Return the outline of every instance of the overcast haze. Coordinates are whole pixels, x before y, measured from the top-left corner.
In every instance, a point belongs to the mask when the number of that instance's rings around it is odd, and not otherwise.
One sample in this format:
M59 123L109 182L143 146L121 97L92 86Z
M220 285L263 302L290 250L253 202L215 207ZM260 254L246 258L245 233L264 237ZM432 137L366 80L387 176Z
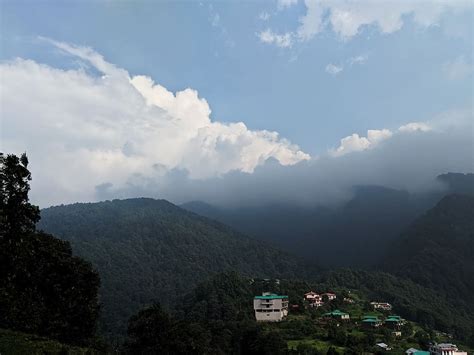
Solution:
M199 200L220 204L247 204L288 201L307 204L329 203L347 198L351 185L373 184L417 191L440 187L433 182L436 175L447 172L470 172L474 171L473 4L462 1L283 1L245 3L229 2L175 3L167 2L67 2L55 7L46 2L2 2L1 95L1 152L12 153L28 152L33 176L31 199L42 207L55 204L143 196L168 199L176 203Z

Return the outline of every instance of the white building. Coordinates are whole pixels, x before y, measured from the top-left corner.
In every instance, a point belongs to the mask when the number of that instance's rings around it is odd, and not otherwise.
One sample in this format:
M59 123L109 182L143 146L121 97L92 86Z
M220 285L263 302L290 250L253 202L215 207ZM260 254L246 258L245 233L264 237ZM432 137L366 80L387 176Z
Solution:
M389 311L390 310L392 309L392 305L390 303L384 302L372 302L370 303L374 310L380 309Z
M255 296L254 301L254 306L255 316L257 321L281 321L288 313L288 296L269 293L263 293L262 296Z
M322 297L326 296L330 302L331 301L333 300L337 297L335 293L331 292L326 292L321 295Z
M458 347L454 344L448 343L439 343L441 344L436 344L430 347L430 354L433 355L467 355L467 352L459 351Z
M377 343L376 346L386 351L390 351L391 350L391 346L390 348L386 343Z
M319 307L324 305L324 303L321 295L312 291L310 291L304 295L305 299L309 304L310 307Z

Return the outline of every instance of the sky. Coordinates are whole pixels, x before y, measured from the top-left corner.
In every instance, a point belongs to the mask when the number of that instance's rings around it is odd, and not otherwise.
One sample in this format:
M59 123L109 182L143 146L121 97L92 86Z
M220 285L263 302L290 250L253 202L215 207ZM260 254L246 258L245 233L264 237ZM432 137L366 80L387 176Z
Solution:
M0 85L1 151L16 154L26 151L30 158L33 177L31 197L40 206L108 198L146 196L167 198L175 202L199 199L220 203L266 200L274 198L317 201L334 198L351 184L372 183L417 190L435 175L448 171L473 171L473 67L474 5L468 1L405 1L342 0L214 1L11 1L1 0Z

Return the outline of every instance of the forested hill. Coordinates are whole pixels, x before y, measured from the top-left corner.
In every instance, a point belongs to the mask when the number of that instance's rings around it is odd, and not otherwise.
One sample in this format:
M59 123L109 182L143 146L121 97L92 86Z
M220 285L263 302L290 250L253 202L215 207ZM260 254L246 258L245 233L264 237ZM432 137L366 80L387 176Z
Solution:
M437 176L437 181L438 181L445 185L448 191L452 193L470 195L474 196L474 173L461 174L463 173L447 173Z
M41 221L38 227L70 242L75 253L92 262L98 270L102 279L101 296L103 317L102 322L103 332L114 335L124 332L128 318L140 308L154 300L171 306L178 296L191 290L197 283L216 273L228 270L234 270L246 275L265 277L293 277L300 274L300 265L296 259L263 243L248 238L224 225L184 210L166 201L142 198L52 207L41 211Z
M420 213L425 210L424 206L420 207L414 205L410 195L406 192L378 186L357 186L352 189L353 197L338 208L330 208L322 206L297 206L290 204L272 204L260 206L221 208L194 201L181 206L194 212L220 221L256 238L274 243L308 260L316 259L327 267L352 267L371 266L380 262L379 258L393 239Z
M317 204L301 206L289 203L267 204L252 206L215 206L199 201L195 201L183 204L182 207L199 214L222 222L256 238L274 243L309 260L315 259L325 267L370 267L378 265L393 241L419 216L432 207L445 196L453 193L474 195L474 174L448 173L436 177L433 182L436 189L418 193L412 193L381 186L353 186L350 200L335 208L329 208Z
M466 195L450 195L445 197L433 208L414 222L398 240L393 244L384 263L385 269L400 276L408 278L422 285L429 287L449 296L450 298L466 302L468 307L474 312L474 302L472 298L474 291L474 197Z

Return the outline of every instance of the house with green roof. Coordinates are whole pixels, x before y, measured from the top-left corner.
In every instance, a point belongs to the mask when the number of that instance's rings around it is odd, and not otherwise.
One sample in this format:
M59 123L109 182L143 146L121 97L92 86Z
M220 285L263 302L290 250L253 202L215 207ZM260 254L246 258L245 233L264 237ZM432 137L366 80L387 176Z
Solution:
M365 316L364 316L361 322L362 326L368 328L376 328L381 326L382 325L382 321L376 316L371 315L367 315Z
M378 315L364 315L362 318L362 320L379 320L380 322L380 319Z
M408 355L430 355L430 352L428 351L419 350L414 348L410 348L405 351L405 353Z
M339 310L334 310L334 311L323 314L323 317L327 319L350 320L350 315L347 313L343 312Z
M264 321L271 322L280 321L288 315L288 295L280 295L272 293L267 292L259 296L254 296L254 306L255 316L257 321Z
M403 326L406 322L406 321L399 316L395 315L389 315L384 321L384 325L388 327L388 328L397 329L398 329Z

